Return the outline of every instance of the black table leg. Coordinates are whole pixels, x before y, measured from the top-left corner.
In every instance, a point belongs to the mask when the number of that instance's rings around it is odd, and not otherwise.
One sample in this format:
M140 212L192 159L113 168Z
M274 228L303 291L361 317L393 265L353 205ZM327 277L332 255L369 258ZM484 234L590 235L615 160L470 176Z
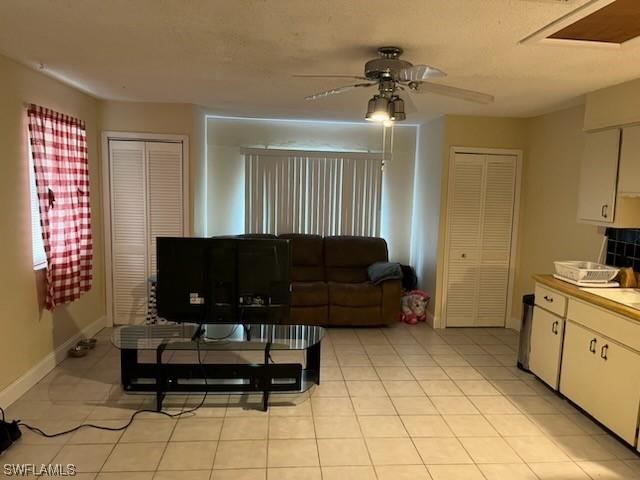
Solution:
M121 349L120 353L121 359L121 381L124 391L130 390L133 378L133 374L137 363L138 355L138 351L134 349Z
M164 390L164 374L162 366L162 355L166 348L166 344L160 344L156 350L156 411L162 411L162 405L165 393Z
M263 393L263 411L267 412L268 410L269 392L268 388L270 387L266 383L270 377L266 374L266 370L269 364L271 343L267 342L265 347L264 358L265 373L261 381L262 381L264 390Z
M319 342L306 349L306 369L311 370L316 372L316 382L319 386L320 382L320 370L321 348L321 342Z

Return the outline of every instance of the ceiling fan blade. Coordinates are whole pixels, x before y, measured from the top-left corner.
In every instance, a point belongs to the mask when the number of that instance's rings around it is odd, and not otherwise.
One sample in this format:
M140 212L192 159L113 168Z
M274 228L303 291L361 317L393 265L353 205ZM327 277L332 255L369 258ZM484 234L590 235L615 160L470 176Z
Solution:
M303 78L345 78L361 80L369 80L363 76L343 74L339 74L335 75L331 74L293 74L292 77Z
M405 111L408 115L410 113L414 113L418 112L418 109L410 95L404 95L401 97L404 102L405 106Z
M398 80L403 81L422 81L428 78L433 77L441 77L446 76L446 73L441 70L437 68L432 66L419 64L420 65L415 65L402 69L398 72Z
M483 104L487 104L491 103L495 100L494 96L475 91L428 82L410 82L409 85L410 89L416 93L432 93L457 98L464 100Z
M305 97L305 100L314 100L341 93L357 88L364 87L369 87L378 84L376 83L360 83L362 84L357 84L339 87L311 95Z

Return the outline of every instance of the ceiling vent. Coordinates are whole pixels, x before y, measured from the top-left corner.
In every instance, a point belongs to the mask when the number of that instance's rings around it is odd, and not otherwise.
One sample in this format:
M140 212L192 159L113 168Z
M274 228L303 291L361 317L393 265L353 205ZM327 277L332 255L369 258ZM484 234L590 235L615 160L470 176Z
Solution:
M527 43L539 41L569 44L578 44L594 46L620 47L629 43L640 36L640 0L591 0L549 24L525 38L519 43Z

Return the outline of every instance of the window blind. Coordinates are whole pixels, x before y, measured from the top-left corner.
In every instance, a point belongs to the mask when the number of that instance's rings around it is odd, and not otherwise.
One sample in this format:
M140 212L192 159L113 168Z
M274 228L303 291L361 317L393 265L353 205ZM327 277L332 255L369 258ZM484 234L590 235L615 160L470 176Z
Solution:
M382 175L382 156L364 153L291 151L270 149L245 149L245 233L301 233L325 235L346 235L379 236L380 222Z
M47 267L47 259L44 247L38 197L36 182L30 145L28 145L29 165L30 199L30 203L31 229L33 266L34 270L39 270Z

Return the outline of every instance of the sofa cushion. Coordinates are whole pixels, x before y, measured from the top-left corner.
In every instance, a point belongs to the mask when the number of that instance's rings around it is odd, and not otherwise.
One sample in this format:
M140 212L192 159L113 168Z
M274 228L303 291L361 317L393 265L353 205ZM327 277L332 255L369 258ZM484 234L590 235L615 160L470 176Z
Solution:
M292 306L325 306L329 304L328 287L325 282L292 282L291 303Z
M335 305L351 307L358 307L379 306L382 302L382 291L381 287L368 282L362 283L347 283L329 282L329 301L330 305Z
M374 237L342 236L333 236L324 238L325 278L329 281L348 283L358 283L368 281L367 268L372 264L378 262L386 262L388 258L387 245L385 239Z
M277 238L290 240L292 260L291 277L293 282L312 282L324 280L324 262L323 237L319 235L295 234L292 233L288 234L281 234Z

